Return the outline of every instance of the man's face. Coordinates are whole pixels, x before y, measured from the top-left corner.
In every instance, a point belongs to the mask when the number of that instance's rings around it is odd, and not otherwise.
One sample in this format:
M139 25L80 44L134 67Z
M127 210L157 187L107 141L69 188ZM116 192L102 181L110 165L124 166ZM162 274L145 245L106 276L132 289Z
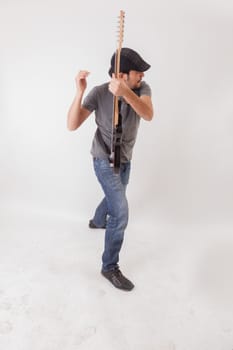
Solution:
M128 75L127 82L128 86L132 89L135 89L140 87L142 79L144 76L144 72L134 71L136 70L130 70Z

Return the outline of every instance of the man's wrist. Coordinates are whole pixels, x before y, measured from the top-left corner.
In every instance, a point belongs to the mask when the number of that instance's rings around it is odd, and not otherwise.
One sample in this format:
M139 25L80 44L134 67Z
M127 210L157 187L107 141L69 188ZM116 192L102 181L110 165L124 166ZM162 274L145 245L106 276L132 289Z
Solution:
M130 100L133 96L134 92L129 88L127 88L123 96L123 97L126 101L128 104Z
M76 99L82 99L83 95L84 95L84 91L81 91L77 90L76 95Z

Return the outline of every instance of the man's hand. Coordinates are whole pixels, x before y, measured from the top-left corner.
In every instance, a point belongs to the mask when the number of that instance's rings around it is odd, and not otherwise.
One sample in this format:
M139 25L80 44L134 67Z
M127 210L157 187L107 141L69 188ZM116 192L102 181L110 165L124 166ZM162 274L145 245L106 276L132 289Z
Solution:
M113 74L113 76L109 84L109 90L113 95L118 96L124 96L125 94L129 89L128 85L126 84L125 79L121 76L118 78L115 77L115 74Z
M89 74L89 72L85 70L81 70L83 71L79 71L79 72L75 79L76 82L77 92L84 93L85 90L87 86L87 83L86 79Z
M67 121L67 128L70 130L75 130L88 118L91 113L88 109L82 107L82 102L83 94L87 86L87 82L86 79L89 74L89 72L85 70L81 70L77 75L75 79L76 83L77 91L76 95L72 103L68 112Z

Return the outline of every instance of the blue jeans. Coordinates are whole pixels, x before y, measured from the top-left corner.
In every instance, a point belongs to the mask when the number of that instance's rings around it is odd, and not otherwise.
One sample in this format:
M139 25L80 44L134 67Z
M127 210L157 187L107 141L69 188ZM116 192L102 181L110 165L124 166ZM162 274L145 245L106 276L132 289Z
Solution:
M93 220L94 224L98 227L104 226L106 223L105 240L104 251L102 257L102 271L108 271L118 267L119 254L124 238L124 232L128 222L128 204L126 196L126 187L128 183L130 172L130 162L121 164L121 166L119 174L115 174L113 169L110 165L108 160L99 159L93 158L95 173L102 187L105 196L97 208Z

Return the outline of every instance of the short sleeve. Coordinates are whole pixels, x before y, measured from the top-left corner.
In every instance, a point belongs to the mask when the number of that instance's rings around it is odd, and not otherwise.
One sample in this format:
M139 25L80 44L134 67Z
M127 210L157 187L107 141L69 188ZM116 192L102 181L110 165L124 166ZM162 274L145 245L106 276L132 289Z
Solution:
M145 95L152 97L151 96L151 89L149 85L145 82L144 81L141 85L140 94L140 96Z
M82 106L91 112L97 109L97 90L95 86L88 94L84 99Z

